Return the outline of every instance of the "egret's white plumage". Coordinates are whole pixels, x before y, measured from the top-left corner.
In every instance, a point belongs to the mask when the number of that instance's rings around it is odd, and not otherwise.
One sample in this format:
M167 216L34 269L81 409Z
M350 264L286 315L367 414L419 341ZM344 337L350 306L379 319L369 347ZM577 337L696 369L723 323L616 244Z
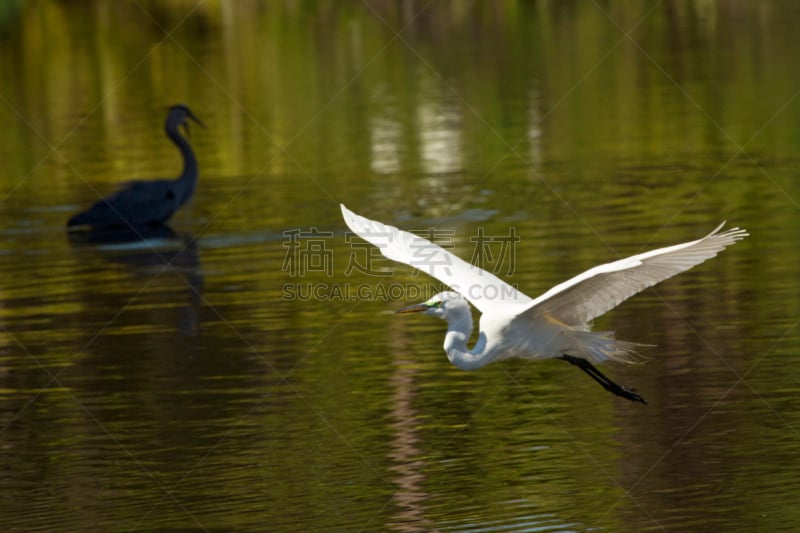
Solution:
M462 369L475 369L497 360L513 357L531 359L560 358L578 366L611 392L635 401L644 401L635 391L616 385L593 367L592 363L608 360L629 362L637 344L615 340L613 332L591 332L589 322L642 290L716 256L723 249L748 235L746 230L737 228L721 231L724 223L701 239L643 253L592 268L552 288L533 300L487 271L468 263L441 247L417 235L359 216L341 205L344 220L353 232L379 248L384 257L421 269L455 290L438 294L426 302L405 308L399 312L421 311L447 320L448 326L444 347L451 362ZM481 312L479 337L471 350L466 346L473 327L470 309L465 298Z

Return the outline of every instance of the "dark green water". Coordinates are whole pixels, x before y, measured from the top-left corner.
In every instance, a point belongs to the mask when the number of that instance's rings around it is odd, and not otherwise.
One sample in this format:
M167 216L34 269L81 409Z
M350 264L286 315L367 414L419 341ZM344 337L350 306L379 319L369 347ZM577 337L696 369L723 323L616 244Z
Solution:
M431 2L64 2L41 0L4 3L0 11L0 506L2 530L111 530L177 528L295 531L493 531L796 530L800 525L800 366L798 322L800 303L800 71L795 65L800 6L781 1ZM518 237L512 256L493 242L497 272L532 297L596 264L702 236L723 220L752 234L708 263L635 297L597 321L595 329L615 329L621 339L651 344L643 366L603 369L650 400L646 407L611 396L575 369L557 361L507 361L467 374L450 365L441 348L445 324L426 317L391 315L393 309L428 297L438 287L430 278L376 257L345 233L338 202L364 215L410 229L433 232L464 259L474 258L477 235ZM170 222L178 237L137 248L70 242L63 228L66 219L127 179L177 176L181 161L161 131L167 105L186 102L208 127L191 129L202 174L194 201Z

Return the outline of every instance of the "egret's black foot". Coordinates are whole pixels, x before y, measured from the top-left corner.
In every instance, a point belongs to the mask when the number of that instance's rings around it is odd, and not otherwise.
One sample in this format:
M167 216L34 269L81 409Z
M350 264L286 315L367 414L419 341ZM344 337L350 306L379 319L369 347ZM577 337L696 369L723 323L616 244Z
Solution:
M647 405L647 401L643 397L639 395L635 389L622 386L614 382L602 373L587 360L577 357L567 355L563 355L559 358L564 360L578 367L600 384L604 389L616 395L635 402L640 402Z

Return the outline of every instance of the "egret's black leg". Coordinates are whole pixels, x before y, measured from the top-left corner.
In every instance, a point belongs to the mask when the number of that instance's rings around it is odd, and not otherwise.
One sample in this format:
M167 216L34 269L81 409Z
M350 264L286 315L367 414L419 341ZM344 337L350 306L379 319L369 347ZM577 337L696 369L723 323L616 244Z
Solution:
M564 354L560 358L578 367L600 384L604 389L616 395L633 401L637 401L646 405L647 401L637 393L635 389L621 386L611 380L603 374L593 365L587 360L582 358L571 356Z

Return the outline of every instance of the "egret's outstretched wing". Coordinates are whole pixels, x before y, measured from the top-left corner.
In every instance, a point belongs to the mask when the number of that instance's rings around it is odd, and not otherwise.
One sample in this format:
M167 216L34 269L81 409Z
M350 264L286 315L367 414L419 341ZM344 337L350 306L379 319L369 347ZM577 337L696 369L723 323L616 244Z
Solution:
M512 305L529 306L533 300L489 272L470 264L439 246L421 237L388 225L359 216L341 205L342 215L349 228L360 237L379 248L382 254L389 259L407 264L428 274L451 287L469 301L479 310L484 313L501 305Z
M721 233L724 222L707 236L697 240L654 250L595 267L552 288L534 300L532 306L522 315L535 316L546 314L568 325L578 325L583 324L604 313L640 291L714 257L723 249L748 235L745 229L733 228Z

